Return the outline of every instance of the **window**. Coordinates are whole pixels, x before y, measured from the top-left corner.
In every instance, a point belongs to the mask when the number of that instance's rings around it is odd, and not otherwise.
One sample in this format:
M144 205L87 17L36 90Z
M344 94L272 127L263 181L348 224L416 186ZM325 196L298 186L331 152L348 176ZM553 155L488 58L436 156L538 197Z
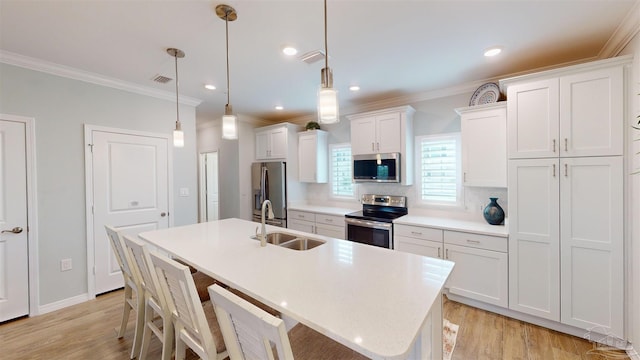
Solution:
M418 137L416 142L417 146L418 178L418 183L420 186L420 198L425 203L447 205L458 205L461 203L460 164L460 134L444 134L442 135L437 135Z
M351 149L351 145L347 143L345 144L330 144L330 172L331 194L333 197L354 198L354 185L352 182L352 172Z

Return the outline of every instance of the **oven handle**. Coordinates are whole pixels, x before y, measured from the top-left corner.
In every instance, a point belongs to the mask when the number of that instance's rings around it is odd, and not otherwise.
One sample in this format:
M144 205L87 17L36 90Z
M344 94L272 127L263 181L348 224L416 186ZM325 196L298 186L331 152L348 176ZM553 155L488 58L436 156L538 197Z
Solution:
M352 225L370 228L386 230L390 230L392 227L392 223L379 222L373 221L362 220L350 218L345 218L345 223L348 225Z

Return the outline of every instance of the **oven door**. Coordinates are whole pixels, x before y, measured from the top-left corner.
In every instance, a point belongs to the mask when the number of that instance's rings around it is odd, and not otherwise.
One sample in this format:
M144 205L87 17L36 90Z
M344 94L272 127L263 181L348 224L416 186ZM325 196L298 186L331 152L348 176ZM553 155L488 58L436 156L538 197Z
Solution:
M386 248L393 249L393 236L392 223L381 222L350 218L345 218L346 232L346 239L352 241Z

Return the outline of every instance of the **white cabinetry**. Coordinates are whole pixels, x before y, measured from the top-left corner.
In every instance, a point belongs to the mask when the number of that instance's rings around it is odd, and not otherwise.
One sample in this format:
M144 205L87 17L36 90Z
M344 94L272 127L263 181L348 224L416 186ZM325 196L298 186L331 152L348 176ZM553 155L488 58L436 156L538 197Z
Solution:
M305 232L315 234L341 239L345 239L344 216L331 215L294 210L290 210L288 213L288 228Z
M351 147L352 155L387 153L400 153L401 169L401 184L410 186L413 182L413 115L415 111L411 106L399 107L351 115L347 116L351 124Z
M623 131L623 66L616 66L515 84L508 87L508 101L509 133L508 140L509 158L526 158L623 155L622 135Z
M445 259L454 261L456 265L446 285L450 293L504 307L508 307L508 269L507 238L444 230L444 243Z
M277 126L273 127L269 127L258 129L256 129L255 138L256 160L262 160L285 159L287 158L288 141L288 130L287 126Z
M449 259L456 263L453 271L445 286L450 293L503 307L508 307L508 289L507 238L454 231L425 227L400 224L394 224L394 246L395 250L426 256Z
M509 305L511 309L585 329L598 328L600 332L624 338L624 257L623 253L624 223L623 127L624 69L629 60L610 59L503 81L508 88L508 139L509 239Z
M396 224L394 227L394 250L401 251L431 257L442 258L443 248L443 232L441 229L437 229L407 225L402 225Z
M320 130L312 130L298 133L298 150L299 172L299 181L303 182L318 183L326 183L328 180L328 153L327 144L328 132Z
M506 101L492 104L455 109L461 119L462 158L463 178L463 185L468 186L501 187L507 187L507 144Z

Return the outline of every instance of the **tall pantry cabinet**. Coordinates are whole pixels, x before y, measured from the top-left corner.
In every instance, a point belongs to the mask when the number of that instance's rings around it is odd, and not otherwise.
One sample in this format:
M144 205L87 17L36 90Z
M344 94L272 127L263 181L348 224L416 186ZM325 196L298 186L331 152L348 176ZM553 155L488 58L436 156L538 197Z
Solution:
M624 71L629 59L611 59L501 81L502 86L507 88L509 235L509 307L514 310L584 329L596 328L600 331L624 339L624 257L623 252L624 220L624 168L623 164L624 124Z

